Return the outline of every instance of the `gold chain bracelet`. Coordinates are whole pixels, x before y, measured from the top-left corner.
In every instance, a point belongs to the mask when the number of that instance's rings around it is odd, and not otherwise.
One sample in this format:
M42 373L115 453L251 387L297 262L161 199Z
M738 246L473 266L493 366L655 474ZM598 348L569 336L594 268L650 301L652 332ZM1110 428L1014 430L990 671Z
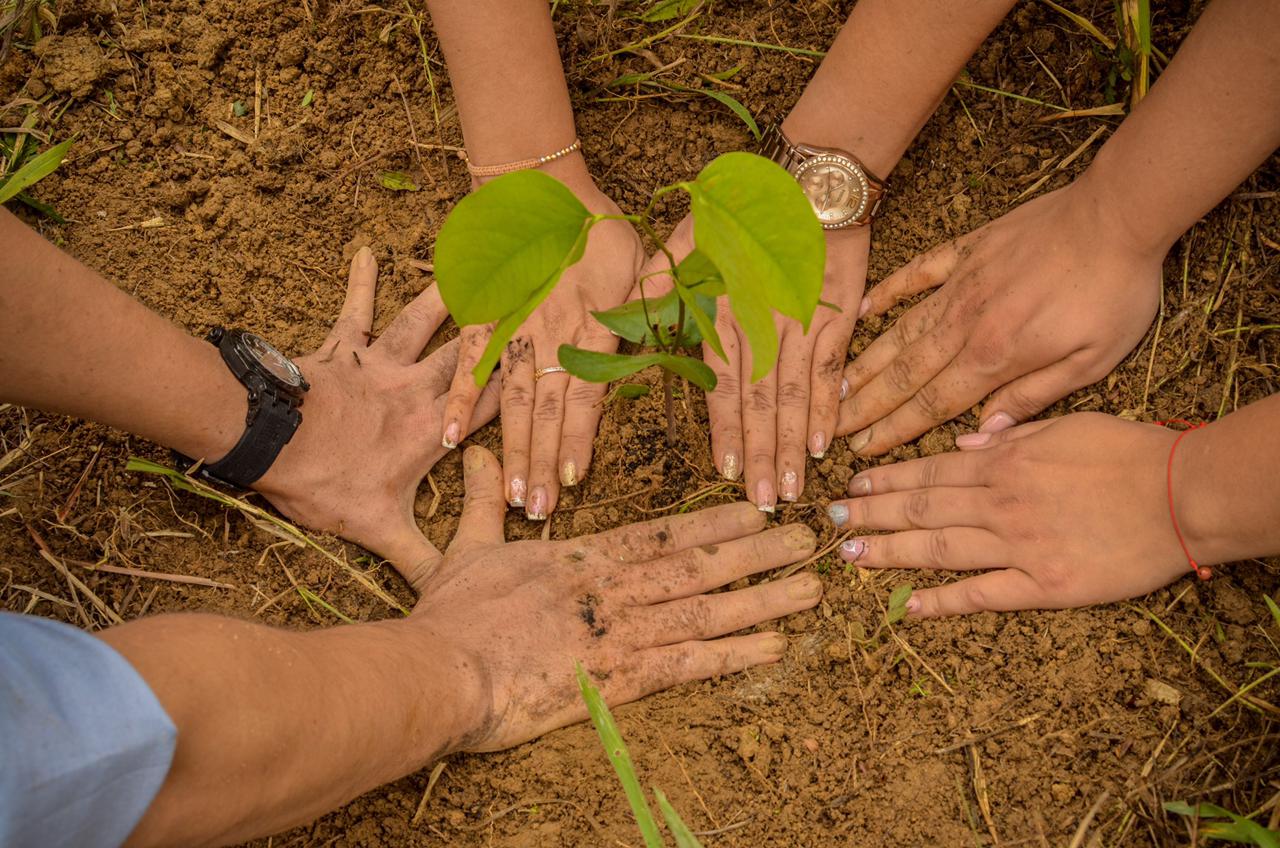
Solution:
M472 163L464 151L460 152L468 170L475 177L490 177L527 169L536 168L575 152L581 148L581 139L575 139L571 144L552 153L537 157L496 165L476 165Z

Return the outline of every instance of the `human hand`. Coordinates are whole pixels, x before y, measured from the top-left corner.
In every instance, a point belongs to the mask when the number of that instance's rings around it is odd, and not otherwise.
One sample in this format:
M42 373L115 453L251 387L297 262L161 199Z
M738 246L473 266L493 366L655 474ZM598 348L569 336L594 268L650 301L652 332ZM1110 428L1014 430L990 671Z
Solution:
M842 374L865 282L870 236L868 227L827 231L827 260L822 299L837 306L839 311L820 305L813 316L808 334L795 320L778 316L779 352L778 365L756 384L750 381L752 367L751 350L724 297L717 301L716 327L728 361L724 361L704 342L703 359L717 376L716 389L707 395L714 465L726 479L735 480L744 473L747 496L762 511L773 512L778 499L794 502L804 489L805 453L822 458L835 432L839 403L843 397ZM641 271L648 296L671 287L666 256L658 252ZM694 248L691 217L686 217L675 229L667 245L678 262Z
M626 297L643 257L643 247L634 229L625 221L603 221L592 228L583 258L568 269L545 301L530 315L507 344L500 363L500 395L506 499L512 507L524 507L529 520L544 520L556 507L561 485L574 486L586 473L592 457L592 445L601 415L605 384L585 382L561 370L537 376L540 370L559 366L557 351L562 343L601 353L614 353L619 341L590 314L619 305ZM472 372L491 336L492 326L466 326L461 333L461 351L448 396L442 445L455 448L481 394ZM566 183L593 214L620 214L618 207L587 180L567 179Z
M960 581L913 592L907 611L919 617L1038 608L1066 608L1136 597L1166 585L1189 572L1188 561L1177 540L1169 512L1166 483L1167 461L1176 432L1091 412L1027 424L997 433L971 433L956 438L961 451L872 468L850 479L851 499L833 503L828 511L838 526L894 531L888 535L854 537L842 544L839 556L862 567L985 572Z
M815 535L802 524L761 531L765 517L743 502L631 525L566 541L503 542L503 473L492 453L473 445L463 455L467 499L456 535L444 556L423 539L415 587L422 595L409 620L430 634L437 662L453 670L469 724L455 741L456 750L487 751L507 748L587 716L575 679L575 662L581 662L610 704L624 703L683 682L722 675L781 659L787 640L775 631L717 638L818 604L822 583L810 572L729 592L706 593L746 576L806 559L815 550Z
M418 362L426 343L449 314L433 285L404 308L377 339L370 339L378 266L367 246L353 257L345 301L337 322L318 351L295 361L311 385L302 408L303 421L268 473L253 486L284 514L314 529L334 532L390 560L409 578L422 536L412 513L416 492L427 472L446 452L440 442L446 391L458 357L456 339ZM498 408L496 384L481 394L466 427L467 434L492 419Z
M850 396L842 402L837 433L850 434L849 449L864 455L879 455L955 416L995 391L982 410L980 432L996 432L1026 419L1072 391L1101 379L1140 341L1158 305L1162 256L1134 248L1121 227L1111 225L1080 182L1029 202L971 234L919 256L872 289L864 302L865 314L881 314L899 300L939 285L940 289L906 312L845 369Z

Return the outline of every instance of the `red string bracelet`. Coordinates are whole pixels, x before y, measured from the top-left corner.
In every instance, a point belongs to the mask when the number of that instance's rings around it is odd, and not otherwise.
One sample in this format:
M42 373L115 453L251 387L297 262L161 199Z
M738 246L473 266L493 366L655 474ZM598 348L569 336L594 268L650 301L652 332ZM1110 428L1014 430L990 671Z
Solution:
M1167 496L1171 521L1178 541L1191 568L1201 580L1209 580L1212 575L1212 569L1206 566L1200 566L1192 555L1179 525L1175 509L1173 489L1173 465L1175 453L1179 444L1186 435L1193 430L1203 428L1206 424L1193 424L1183 419L1172 419L1167 421L1160 421L1155 423L1167 428L1173 424L1179 424L1185 427L1178 435L1171 447L1168 458L1166 475L1167 487Z

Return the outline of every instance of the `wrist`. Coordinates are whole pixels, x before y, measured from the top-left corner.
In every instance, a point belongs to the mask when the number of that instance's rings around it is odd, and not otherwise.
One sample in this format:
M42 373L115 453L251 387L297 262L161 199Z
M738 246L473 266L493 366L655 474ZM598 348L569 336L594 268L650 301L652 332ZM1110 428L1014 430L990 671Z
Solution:
M446 637L435 631L425 617L411 614L409 618L385 623L386 627L396 629L400 642L411 647L406 658L410 673L419 686L419 702L425 707L415 715L423 722L423 727L414 729L412 738L420 741L416 753L420 761L414 768L419 768L435 759L473 748L489 731L493 718L492 699L483 665L478 658L459 648Z
M1190 554L1200 565L1212 565L1246 558L1254 553L1244 548L1229 502L1214 484L1216 477L1212 449L1218 433L1211 426L1187 432L1177 446L1172 461L1172 493L1175 515Z
M1164 209L1156 210L1144 209L1141 200L1142 192L1133 186L1135 174L1124 167L1112 145L1106 143L1085 172L1071 184L1070 189L1085 217L1092 221L1096 231L1109 241L1123 245L1130 252L1159 259L1164 257L1187 227L1171 217L1172 210Z
M209 463L221 459L236 445L245 430L248 407L247 391L229 370L216 347L193 337L188 337L193 384L178 401L185 411L177 422L178 426L172 437L160 441L186 456Z
M887 179L910 143L910 138L892 138L890 133L875 130L860 122L832 120L832 110L810 108L803 97L782 122L781 127L786 137L796 144L839 149L852 153L865 168L881 179Z

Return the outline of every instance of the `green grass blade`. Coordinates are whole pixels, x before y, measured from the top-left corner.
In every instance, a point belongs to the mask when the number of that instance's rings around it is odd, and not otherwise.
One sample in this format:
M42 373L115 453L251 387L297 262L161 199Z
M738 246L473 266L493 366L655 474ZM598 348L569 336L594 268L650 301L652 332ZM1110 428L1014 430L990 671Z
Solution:
M75 139L69 139L31 158L16 172L11 175L0 187L0 203L6 202L53 172L62 162Z
M656 822L637 778L629 752L607 706L597 690L590 682L580 663L575 666L578 684L592 721L623 788L647 848L663 848L663 842Z
M702 848L701 843L687 826L661 790L655 786L653 791L661 811L670 831L675 838L678 848Z
M754 118L750 112L740 101L725 93L703 88L700 93L721 103L731 109L747 126L757 141L761 138L761 132Z

